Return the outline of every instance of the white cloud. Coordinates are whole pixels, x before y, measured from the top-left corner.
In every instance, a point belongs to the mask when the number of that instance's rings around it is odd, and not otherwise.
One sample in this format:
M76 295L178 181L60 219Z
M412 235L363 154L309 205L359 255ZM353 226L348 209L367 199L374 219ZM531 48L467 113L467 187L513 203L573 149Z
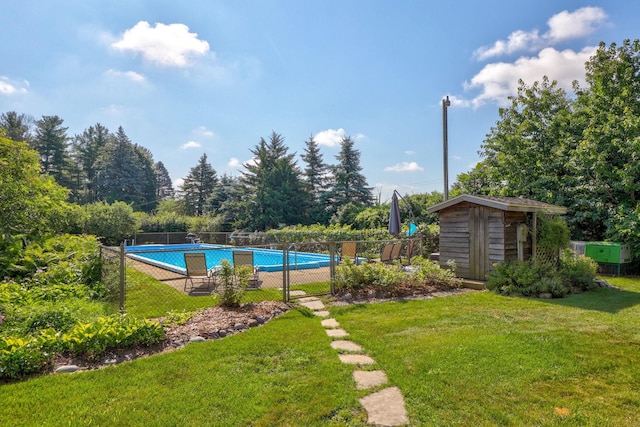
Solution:
M123 78L134 82L141 83L146 80L144 76L136 72L132 71L125 71L125 72L109 69L106 73L107 76L118 78Z
M4 76L0 76L0 94L5 95L13 95L21 93L27 93L29 85L28 81L24 81L21 83L13 82L8 78Z
M184 150L187 149L196 148L200 148L201 146L202 145L198 142L194 141L188 141L187 143L183 144L180 148Z
M596 51L596 47L589 46L578 52L569 49L561 51L551 48L542 49L536 57L521 57L513 63L500 62L487 65L464 86L468 89L480 89L481 93L472 100L473 107L478 107L488 102L496 102L504 105L508 96L517 94L518 80L522 79L526 84L532 84L536 81L542 81L543 76L548 76L551 81L556 80L559 86L569 91L574 80L584 83L585 75L585 64Z
M403 162L397 164L393 166L385 167L384 170L386 172L408 172L423 171L424 169L420 166L419 166L417 162Z
M416 152L412 150L408 150L404 152L404 154L409 155L415 155L416 153Z
M584 7L571 12L563 11L551 17L547 22L550 28L545 37L552 42L558 42L587 36L591 34L600 27L600 25L606 21L607 15L604 10L598 7Z
M120 51L130 51L141 54L144 59L157 65L169 67L186 67L190 65L190 58L206 54L209 50L209 45L207 41L199 40L196 33L189 32L189 27L183 24L168 24L157 23L152 28L147 21L140 21L133 27L125 31L121 38L110 46Z
M200 126L194 130L193 133L202 137L211 138L217 137L216 136L215 132L208 129L204 126Z
M172 184L174 189L181 191L182 187L184 183L184 179L180 178L179 178L175 180L174 180Z
M498 40L491 47L484 46L474 51L474 55L479 61L502 55L507 55L519 52L531 52L569 40L585 37L596 31L606 20L607 16L603 9L596 7L584 7L571 12L566 10L552 16L547 22L549 29L546 33L542 34L536 29L529 31L518 30L511 33L506 40Z
M242 166L242 164L238 158L232 157L229 161L227 165L231 168L238 168Z
M314 136L314 140L320 145L331 147L335 147L339 145L341 140L347 135L344 129L341 128L337 130L330 129L320 132Z

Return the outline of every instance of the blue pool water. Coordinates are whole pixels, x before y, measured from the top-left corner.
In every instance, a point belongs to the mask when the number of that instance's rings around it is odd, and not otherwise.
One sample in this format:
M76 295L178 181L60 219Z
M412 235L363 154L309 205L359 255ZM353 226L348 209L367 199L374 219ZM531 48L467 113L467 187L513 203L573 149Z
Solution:
M283 252L279 250L256 248L239 248L221 245L201 244L179 244L177 245L153 245L131 246L125 247L126 255L133 259L160 267L181 274L186 274L184 259L184 252L194 252L205 253L208 269L220 265L222 260L226 259L233 263L232 251L254 251L254 264L259 267L259 271L270 272L283 270ZM330 265L330 255L290 251L288 260L291 269L307 269L325 267Z

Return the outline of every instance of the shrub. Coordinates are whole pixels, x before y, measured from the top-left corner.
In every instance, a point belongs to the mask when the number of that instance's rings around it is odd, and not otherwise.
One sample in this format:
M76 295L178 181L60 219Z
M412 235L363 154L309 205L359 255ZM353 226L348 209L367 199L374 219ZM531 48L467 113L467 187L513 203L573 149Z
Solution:
M32 315L26 322L25 327L25 334L32 334L37 331L50 328L62 332L68 331L72 326L76 324L78 319L68 310L65 307L60 309L46 310Z
M248 284L248 277L250 273L250 268L247 266L242 266L234 269L229 260L223 259L220 264L220 268L217 273L217 279L221 282L220 286L222 286L221 305L229 307L239 306Z
M568 285L578 289L579 290L587 290L593 288L598 266L596 262L590 258L580 255L577 256L567 251L562 254L560 266L560 274Z
M59 351L74 354L84 355L90 358L98 355L109 349L134 345L141 345L148 346L160 342L164 337L164 330L160 324L148 320L127 318L119 315L100 317L93 322L77 324L66 333L52 333L52 329L42 335L50 338L50 343Z
M415 257L411 259L411 264L414 268L414 272L411 277L412 281L417 284L430 283L442 285L443 284L453 287L460 287L460 281L455 274L455 264L451 264L452 269L445 269L440 267L439 263L430 260L422 257Z
M43 351L41 341L32 337L23 338L11 337L0 338L0 378L15 379L21 378L34 373L41 372L51 360L53 355Z

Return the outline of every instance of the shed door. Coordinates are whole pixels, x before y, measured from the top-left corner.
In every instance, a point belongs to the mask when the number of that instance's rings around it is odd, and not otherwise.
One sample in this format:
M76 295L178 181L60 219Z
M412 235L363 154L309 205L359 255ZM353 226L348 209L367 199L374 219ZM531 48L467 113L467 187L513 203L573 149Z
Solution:
M475 280L485 280L490 267L489 254L489 208L481 206L472 206L469 210L469 261L470 279Z

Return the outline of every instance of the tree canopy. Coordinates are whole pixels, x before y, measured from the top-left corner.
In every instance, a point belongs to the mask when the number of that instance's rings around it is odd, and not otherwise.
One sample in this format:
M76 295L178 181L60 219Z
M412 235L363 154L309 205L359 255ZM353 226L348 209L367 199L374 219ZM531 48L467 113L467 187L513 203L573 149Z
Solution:
M575 82L573 94L568 95L547 79L528 85L521 81L517 96L512 97L510 107L499 109L500 119L487 136L480 153L483 159L470 173L459 175L455 191L484 194L525 197L568 207L568 221L573 239L596 240L612 239L633 243L636 248L640 246L640 42L625 40L621 45L600 43L596 53L585 65L587 86L582 88Z

